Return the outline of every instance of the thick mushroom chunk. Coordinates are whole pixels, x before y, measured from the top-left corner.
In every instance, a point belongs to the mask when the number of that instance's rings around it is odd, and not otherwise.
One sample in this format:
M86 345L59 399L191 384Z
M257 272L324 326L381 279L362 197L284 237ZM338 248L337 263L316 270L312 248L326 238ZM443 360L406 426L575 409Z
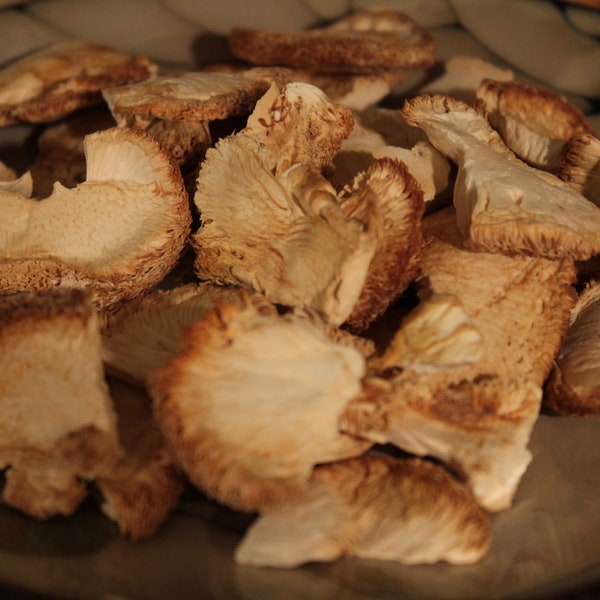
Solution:
M135 297L147 292L171 270L186 246L191 220L189 203L179 171L154 139L140 132L117 128L89 134L85 139L87 166L86 181L71 190L57 183L51 195L43 200L24 197L16 193L2 193L0 205L0 293L7 293L64 286L91 288L97 307L105 308L122 299Z
M54 121L79 109L101 104L103 88L144 80L156 75L157 66L143 56L136 56L82 40L70 40L51 45L10 64L0 71L0 127L20 122L38 123Z
M102 368L98 317L86 294L81 290L62 289L19 294L0 299L0 401L3 417L0 423L0 469L6 469L4 486L1 495L4 502L38 519L70 514L76 509L87 494L86 482L113 469L121 454L116 428L116 418Z
M164 438L153 418L150 399L140 388L114 380L109 380L109 387L118 421L118 433L123 455L113 470L96 478L94 484L100 495L100 508L105 515L117 524L121 535L135 541L153 537L177 504L185 486L185 479L166 447Z
M266 511L250 527L235 553L236 563L249 565L288 568L315 561L332 561L342 557L357 557L369 559L395 561L405 564L423 564L445 561L454 564L468 564L478 561L487 553L491 539L489 516L478 505L467 487L457 481L439 465L416 458L400 460L383 455L367 455L345 461L317 467L306 490L297 498L278 509Z
M557 177L544 171L531 167L516 158L483 116L467 105L446 96L419 96L406 102L402 113L408 122L423 129L434 146L458 165L458 171L454 187L454 200L459 228L466 244L477 250L510 254L530 254L552 258L570 257L576 260L584 260L600 251L600 209Z
M544 406L551 412L562 415L586 417L600 414L600 349L598 343L600 332L600 284L594 283L582 292L574 309L572 322L556 357L555 364L545 387Z
M364 357L355 349L335 343L309 321L290 315L261 314L259 309L251 304L243 308L234 303L218 303L215 309L190 327L183 339L181 352L170 362L156 371L150 378L149 390L154 401L154 412L171 450L190 481L211 497L232 508L252 512L278 504L296 494L305 487L315 463L361 454L372 444L358 439L353 445L338 429L338 418L347 402L359 392L365 365Z

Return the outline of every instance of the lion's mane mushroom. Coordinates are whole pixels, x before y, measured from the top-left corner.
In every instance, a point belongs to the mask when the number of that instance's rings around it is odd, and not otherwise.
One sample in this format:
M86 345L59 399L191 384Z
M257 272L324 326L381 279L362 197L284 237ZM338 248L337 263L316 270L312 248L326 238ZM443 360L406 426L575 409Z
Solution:
M30 290L66 286L91 288L97 307L105 308L117 301L141 295L151 289L172 269L186 245L191 219L188 198L184 188L180 172L154 139L145 134L126 129L114 128L88 135L84 140L87 163L86 181L71 190L57 183L51 195L40 201L13 193L2 193L0 205L0 293L7 294Z

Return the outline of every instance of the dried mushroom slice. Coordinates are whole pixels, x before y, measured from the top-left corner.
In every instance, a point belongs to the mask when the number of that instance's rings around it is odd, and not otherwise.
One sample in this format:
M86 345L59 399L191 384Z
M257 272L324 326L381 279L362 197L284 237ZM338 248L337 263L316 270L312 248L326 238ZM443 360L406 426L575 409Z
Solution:
M430 456L443 462L468 484L480 505L489 511L501 511L510 507L520 480L532 458L528 445L532 429L539 415L542 397L541 388L532 382L521 378L482 376L471 380L463 379L449 385L446 372L438 371L425 377L410 371L404 371L389 379L371 377L364 380L364 392L350 401L340 419L342 431L382 444L392 444L405 451L420 456Z
M429 31L421 27L404 13L386 10L356 11L357 12L328 26L302 31L286 31L264 30L234 27L229 34L229 46L233 55L254 64L273 65L342 73L366 73L413 69L426 69L434 63L434 41Z
M140 388L114 380L109 380L109 386L118 422L118 434L124 455L113 470L96 478L94 484L99 493L101 511L118 525L121 535L135 541L152 538L177 505L185 485L185 478L175 464L173 458L167 449L163 435L153 419L150 399Z
M262 293L272 302L288 306L310 307L322 314L331 325L341 325L349 316L362 288L374 250L378 233L375 206L366 207L362 214L353 218L345 216L332 185L312 166L296 164L280 175L273 174L275 159L270 150L242 133L222 140L209 150L200 170L194 202L202 217L201 227L193 234L192 240L196 253L195 269L200 280L209 280L219 284L242 285Z
M592 134L580 133L572 136L564 146L557 167L557 176L566 182L597 206L600 206L600 139Z
M264 299L256 294L252 295L240 288L217 286L206 282L199 284L189 284L171 289L154 291L139 299L125 303L119 310L108 316L102 335L103 349L103 357L109 372L120 379L133 382L143 386L152 372L175 357L179 351L183 334L193 323L201 319L220 301L225 301L243 306L248 302L262 303L262 310L275 312L275 307L270 307Z
M179 171L154 139L142 133L126 129L113 128L88 135L85 140L87 167L86 181L71 190L57 183L50 196L42 200L26 198L14 193L1 195L0 246L0 292L6 294L62 286L91 288L97 307L104 308L118 301L145 293L162 280L175 264L186 245L191 221L189 202Z
M0 426L0 469L6 469L1 497L4 502L36 518L44 519L57 514L71 514L79 505L87 493L85 482L111 470L119 459L121 451L116 431L116 418L102 368L98 317L88 297L82 290L62 289L20 294L0 298L0 404L4 413Z
M364 358L357 350L335 343L309 321L297 317L263 314L251 304L243 308L236 304L219 303L204 319L193 324L184 336L181 352L168 364L158 369L150 379L149 389L154 401L154 412L171 450L191 482L213 498L232 508L245 511L256 511L278 504L296 494L305 487L314 465L341 454L349 456L348 440L342 441L338 426L338 418L348 400L359 392L365 364ZM359 439L355 447L355 454L361 454L366 446Z
M371 168L357 177L351 187L346 188L340 196L341 208L347 216L352 217L359 214L372 203L377 207L380 235L361 292L346 322L352 330L363 331L390 306L419 274L419 258L423 241L421 233L421 220L424 210L423 194L418 184L403 163L388 159L376 160Z
M521 159L532 166L550 171L555 171L557 161L564 143L576 133L592 133L592 128L584 114L562 97L550 91L520 82L513 81L503 82L485 78L476 90L477 99L483 104L489 122L498 131L509 148Z
M28 55L0 70L0 127L20 122L38 123L54 121L79 109L102 104L102 89L131 82L144 80L156 75L157 66L143 56L135 56L83 40L71 40L51 45Z
M454 564L469 564L478 561L487 553L491 540L490 518L477 504L469 489L457 481L439 465L416 458L400 460L380 455L368 455L342 462L316 467L307 490L281 508L265 512L250 527L235 552L235 562L246 565L290 568L314 561L324 562L352 556L368 559L395 561L405 564L428 564L444 561Z
M586 288L581 294L574 309L572 322L555 360L555 364L545 387L544 406L553 413L568 416L588 417L600 414L600 353L598 345L598 338L600 334L600 284L596 283Z
M446 96L419 96L406 102L402 112L408 122L423 129L434 146L458 165L458 171L454 188L454 203L456 208L458 225L466 244L476 250L509 254L531 254L555 259L567 257L577 260L584 260L600 251L600 209L558 178L549 173L536 169L517 159L505 145L483 116L467 105Z

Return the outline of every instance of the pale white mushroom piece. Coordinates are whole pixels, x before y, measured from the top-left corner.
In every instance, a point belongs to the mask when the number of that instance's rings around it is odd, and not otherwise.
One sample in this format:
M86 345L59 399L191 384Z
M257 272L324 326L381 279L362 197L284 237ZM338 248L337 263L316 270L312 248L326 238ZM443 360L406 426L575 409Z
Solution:
M556 176L530 166L516 158L484 117L466 104L446 96L417 96L405 103L403 113L408 122L423 129L434 146L457 164L458 168L453 194L459 228L466 245L476 250L509 254L530 254L552 258L570 257L576 260L584 260L600 251L600 209Z
M600 331L600 284L595 283L588 286L580 295L573 312L572 322L555 359L555 364L545 387L544 406L556 414L586 417L600 414L600 348L598 342Z
M0 469L5 469L5 482L0 495L3 502L39 519L73 513L88 493L85 482L111 470L122 455L116 429L116 417L102 367L98 316L84 291L69 289L17 294L0 298L0 403L3 413L0 429Z
M305 487L314 466L322 461L362 454L370 444L357 439L354 443L338 430L338 418L347 402L359 392L366 361L358 350L334 342L312 323L299 317L263 314L251 303L242 308L236 303L220 303L190 327L183 339L181 352L165 366L159 368L150 378L149 390L154 402L154 414L173 454L191 482L211 497L232 508L245 511L255 511L276 505L293 496Z
M572 136L564 146L557 167L557 176L565 181L594 204L600 207L600 139L592 134L580 133Z
M241 288L217 286L209 283L182 285L168 290L156 290L141 298L125 303L119 310L108 316L102 332L102 346L103 358L111 375L144 386L148 376L153 370L174 358L181 348L181 340L184 333L194 322L203 318L208 311L212 309L217 301L237 302L242 306L251 299L257 303L262 302L261 311L277 310L256 294L252 294Z
M349 316L361 292L376 245L378 233L376 208L372 203L357 217L349 217L344 214L334 189L314 166L297 164L279 175L273 174L276 159L271 151L244 134L239 134L222 140L213 148L209 149L200 171L194 201L201 215L202 225L191 237L196 252L195 269L200 280L209 280L219 284L242 285L264 294L271 302L288 306L310 307L324 315L331 325L341 325Z
M165 439L153 418L151 400L141 388L111 379L108 384L117 419L117 428L123 455L113 470L96 478L94 484L99 493L99 507L106 516L117 524L121 535L135 541L148 539L154 536L177 505L186 483L183 473L179 470L166 446Z
M135 56L101 45L77 39L55 43L24 56L0 70L0 126L22 122L37 123L54 121L79 109L102 104L102 88L148 79L156 74L157 66L144 56Z
M470 490L455 479L439 465L416 458L401 460L381 455L368 455L345 461L317 467L306 490L282 508L266 511L251 525L235 552L234 559L239 564L268 567L291 568L313 561L325 562L347 557L393 561L405 564L430 564L442 561L462 565L477 562L487 553L491 540L490 517L477 503Z
M146 293L171 270L186 246L191 220L189 202L179 170L154 139L143 133L125 129L114 128L88 135L85 139L87 167L86 181L71 190L57 183L51 195L45 199L26 198L16 193L0 194L0 293L7 294L30 290L63 286L91 288L98 308L105 308L117 301Z
M592 133L591 126L582 112L556 93L525 83L513 81L499 81L492 79L483 79L476 91L477 99L482 103L487 117L492 126L498 131L509 148L521 159L532 166L552 172L556 170L557 162L565 142L577 133Z
M17 178L16 172L2 162L0 162L0 192L13 192L26 197L31 197L33 190L33 180L30 172L27 171Z

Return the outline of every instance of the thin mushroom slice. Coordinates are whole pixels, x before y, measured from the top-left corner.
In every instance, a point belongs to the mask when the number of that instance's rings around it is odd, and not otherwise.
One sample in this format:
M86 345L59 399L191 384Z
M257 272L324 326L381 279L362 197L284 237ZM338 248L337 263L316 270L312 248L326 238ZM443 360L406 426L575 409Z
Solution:
M116 431L116 418L102 368L98 317L87 295L81 290L66 289L19 294L0 298L0 404L4 413L0 428L0 469L7 469L1 497L4 502L38 519L44 519L59 514L71 514L87 494L85 482L111 470L122 455Z
M563 180L596 205L600 207L600 139L592 134L584 133L579 133L572 136L566 143L559 158L557 169L557 176Z
M185 335L180 353L168 364L158 369L150 379L149 390L154 402L154 412L171 450L190 481L211 497L232 508L251 512L278 504L295 495L305 487L314 465L328 459L351 455L347 440L338 430L338 418L349 399L359 392L365 365L364 357L355 349L335 343L309 321L297 317L263 314L250 304L242 309L236 304L220 303L201 320L192 325ZM353 452L360 455L365 449L365 441L357 440Z
M51 195L42 200L7 193L1 194L0 249L0 292L6 294L29 290L66 286L91 288L98 308L105 308L121 300L141 295L160 282L176 263L186 246L191 220L189 203L179 171L154 139L140 132L117 128L89 134L85 139L87 166L86 181L71 190L57 183Z
M555 93L527 84L513 81L503 82L485 78L478 87L476 92L477 98L483 105L489 122L498 131L509 148L521 159L532 166L554 172L563 146L576 133L592 133L592 128L584 114Z
M588 417L600 414L600 354L598 346L598 338L600 334L600 284L595 283L588 286L581 294L573 311L572 322L557 354L554 366L545 387L544 407L553 413L568 416Z
M380 455L367 455L345 461L317 467L306 490L298 497L280 508L264 512L250 527L235 552L235 562L245 565L290 568L314 561L325 562L347 557L394 561L405 564L428 564L444 561L454 564L467 564L477 562L487 553L491 540L490 518L478 505L467 487L457 481L439 465L416 458L400 460Z
M145 56L135 56L83 40L74 39L53 44L26 56L0 70L0 127L20 122L37 123L55 121L79 109L102 104L102 88L148 79L156 74L158 67Z
M456 208L458 225L466 244L475 250L510 254L530 254L552 258L568 257L577 260L584 260L600 251L600 209L554 175L529 166L516 158L483 116L467 105L446 96L419 96L406 102L402 112L408 122L423 129L434 146L458 165L458 171L454 187L454 204Z
M123 452L123 456L113 470L96 478L93 484L99 493L99 506L103 513L118 525L120 534L124 537L136 541L153 537L177 505L185 486L185 479L167 448L163 435L153 419L150 399L140 388L110 379L109 388L117 418L119 439Z

